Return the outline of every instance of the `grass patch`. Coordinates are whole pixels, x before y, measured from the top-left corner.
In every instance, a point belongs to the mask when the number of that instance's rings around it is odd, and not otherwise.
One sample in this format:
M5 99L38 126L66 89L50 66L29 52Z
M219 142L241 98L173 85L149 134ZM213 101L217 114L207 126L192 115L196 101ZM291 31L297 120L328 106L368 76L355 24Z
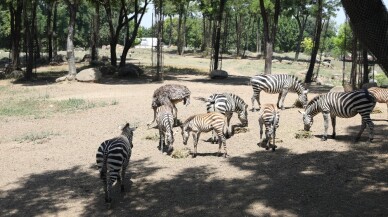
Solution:
M312 131L308 131L300 130L296 133L295 134L295 138L298 139L308 139L313 137L312 133L310 132Z
M159 135L155 133L156 134L151 135L147 135L144 139L146 140L157 141L159 140Z
M171 152L171 157L176 159L180 159L187 158L189 155L190 157L190 149L186 148L182 148L184 149L174 149L172 153Z
M19 137L14 140L20 143L29 142L40 144L41 144L46 142L51 139L49 138L60 134L56 133L55 133L51 131L44 131L46 132L33 133L29 133Z
M62 111L66 111L83 110L88 109L96 107L96 103L82 99L72 98L67 99L69 100L64 100L56 102L57 110Z

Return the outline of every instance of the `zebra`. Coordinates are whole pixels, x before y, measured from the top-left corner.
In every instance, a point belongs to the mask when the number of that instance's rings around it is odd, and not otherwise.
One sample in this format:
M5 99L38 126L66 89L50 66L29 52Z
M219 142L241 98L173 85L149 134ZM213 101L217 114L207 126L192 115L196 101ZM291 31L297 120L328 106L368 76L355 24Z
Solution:
M157 113L156 118L157 125L159 130L159 147L162 153L163 153L164 149L163 147L165 143L166 145L167 143L168 149L167 153L171 153L173 149L174 138L173 131L174 119L173 112L171 107L167 105L163 105L159 107L158 106L156 113Z
M376 102L382 103L386 103L387 107L387 120L388 118L388 89L384 88L374 87L372 87L367 90L372 94L372 96L375 98Z
M236 95L231 93L225 93L221 94L211 94L206 101L207 112L217 112L221 113L227 117L227 125L228 129L227 133L229 137L230 136L232 132L230 122L232 116L234 112L238 113L238 117L240 121L244 127L248 126L248 114L247 112L248 106L244 101L243 99Z
M333 130L332 138L334 139L336 135L335 129L336 123L336 117L346 118L350 118L356 116L354 115L360 114L362 118L362 123L361 128L355 140L357 141L359 140L364 129L368 126L369 130L369 141L373 141L373 131L374 125L370 118L370 115L376 103L375 100L370 93L366 90L360 90L362 91L342 92L331 92L314 97L307 105L304 112L298 111L303 114L304 130L309 131L313 123L313 117L319 113L319 112L323 112L324 124L324 134L321 139L323 141L327 141L328 119L330 114Z
M137 128L131 128L128 122L122 127L120 127L121 131L122 131L120 136L104 141L99 147L96 156L96 160L98 168L100 173L100 177L103 181L105 194L105 201L110 209L112 199L111 198L111 191L113 183L117 180L121 188L121 192L125 191L124 190L124 186L122 182L125 178L125 173L130 159L133 146L132 140L133 138L133 131Z
M300 81L296 77L292 75L280 74L274 75L257 75L252 77L250 81L253 89L253 95L251 99L252 101L252 111L255 111L254 102L256 100L258 104L260 110L261 106L260 101L260 91L264 91L272 94L279 93L277 104L277 108L284 110L284 101L287 94L289 90L294 91L298 94L298 99L303 104L304 109L308 101L307 96L308 90L305 89Z
M259 116L260 135L260 139L262 139L263 129L263 125L265 125L266 143L266 150L268 150L269 149L271 137L272 137L273 141L272 151L275 151L276 146L275 143L276 130L279 126L279 116L280 118L279 112L276 108L274 104L265 104L261 111L260 109Z
M193 158L195 158L197 154L197 146L200 135L203 132L208 132L214 130L218 137L218 142L219 146L218 155L221 156L221 144L224 148L224 152L223 156L227 158L226 139L224 135L226 127L226 117L220 113L216 112L210 112L208 113L195 115L191 116L180 126L182 131L183 143L186 146L189 136L190 132L192 132L194 143L194 149Z

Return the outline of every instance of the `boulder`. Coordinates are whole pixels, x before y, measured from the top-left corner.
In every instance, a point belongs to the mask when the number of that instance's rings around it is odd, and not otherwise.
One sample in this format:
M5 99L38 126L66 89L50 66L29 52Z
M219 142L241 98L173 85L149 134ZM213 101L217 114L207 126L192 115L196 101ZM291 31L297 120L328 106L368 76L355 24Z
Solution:
M281 62L277 59L274 59L273 58L272 63L278 63Z
M222 70L214 70L209 74L211 75L209 75L211 79L224 79L228 77L228 73L226 71Z
M67 80L67 75L65 76L60 77L55 80L57 82L62 82Z
M76 75L76 79L77 81L86 82L96 82L100 80L102 76L102 73L96 68L89 68L81 71Z
M342 86L337 86L333 87L330 91L331 92L344 92L344 87Z
M141 68L133 64L128 64L123 67L120 67L118 73L119 77L120 76L138 77L143 74L144 72Z
M290 60L282 60L282 63L287 64L292 64L294 62Z

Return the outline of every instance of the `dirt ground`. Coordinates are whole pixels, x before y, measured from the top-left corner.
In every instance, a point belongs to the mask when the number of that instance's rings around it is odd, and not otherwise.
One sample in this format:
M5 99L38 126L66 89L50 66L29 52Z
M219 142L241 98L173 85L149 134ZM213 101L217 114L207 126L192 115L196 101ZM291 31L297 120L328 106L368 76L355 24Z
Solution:
M27 116L0 117L0 150L1 154L0 199L0 216L213 216L388 216L388 158L387 113L385 104L376 104L382 113L372 115L375 126L375 141L367 144L368 130L364 132L359 143L352 142L362 122L359 116L349 119L337 119L337 140L319 141L323 131L323 119L321 113L315 117L312 129L313 139L295 139L295 133L302 129L302 119L297 108L290 108L298 96L294 93L288 94L285 101L286 110L280 112L280 128L277 132L278 148L274 153L256 145L259 141L258 112L248 112L249 124L246 132L237 133L227 140L229 158L215 157L219 145L208 143L211 133L202 134L199 142L197 158L174 159L161 153L157 148L157 129L147 129L146 124L152 120L153 115L150 105L153 91L162 84L152 83L145 79L117 80L103 79L101 83L58 83L14 84L1 80L0 85L9 87L14 91L23 90L26 98L31 94L49 95L51 100L75 98L116 103L70 113L58 113L42 118L35 118ZM126 121L138 127L134 136L134 148L125 182L126 192L121 194L118 187L114 189L112 210L107 210L104 201L104 193L95 162L95 155L100 142L118 135L118 126ZM206 112L205 104L193 97L207 97L213 93L232 92L243 98L251 106L252 87L247 84L251 75L230 72L232 76L225 80L209 80L205 75L180 74L168 74L165 84L179 83L191 89L191 103L188 107L178 104L178 117L182 122L190 115ZM16 139L27 133L52 132L48 137L38 142L21 142ZM262 103L276 103L277 95L262 93ZM174 145L175 149L184 149L178 126ZM324 87L312 87L309 99L318 94L330 90ZM232 124L239 124L235 114L232 119ZM193 149L191 137L186 147ZM330 124L329 135L333 131Z

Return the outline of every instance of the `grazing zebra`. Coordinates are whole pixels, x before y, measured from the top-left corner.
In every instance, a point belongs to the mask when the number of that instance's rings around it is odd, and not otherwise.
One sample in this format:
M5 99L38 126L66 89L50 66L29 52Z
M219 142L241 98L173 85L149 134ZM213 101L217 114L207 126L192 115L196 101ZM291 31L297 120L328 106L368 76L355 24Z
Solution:
M187 146L187 143L190 132L192 132L194 143L194 149L193 158L195 158L197 154L197 146L200 135L203 132L208 132L214 130L218 137L219 148L218 155L221 156L221 144L224 148L224 157L227 157L226 140L224 134L226 126L226 117L220 113L214 112L204 114L194 115L190 117L180 126L182 130L183 144Z
M298 94L298 98L301 103L305 107L307 103L307 96L308 90L305 90L301 82L293 75L278 74L276 75L257 75L251 78L250 82L253 88L253 95L251 99L252 101L252 111L255 111L254 102L256 100L259 106L259 111L261 106L260 101L260 91L264 91L272 94L279 93L277 104L277 107L284 110L284 101L287 94L289 90L294 91Z
M356 138L356 142L359 138L367 125L369 129L369 140L372 141L373 139L373 129L374 125L370 118L370 114L372 111L376 103L374 99L370 93L366 90L360 90L362 91L344 92L331 92L321 95L317 96L310 101L307 106L304 112L299 112L303 114L304 130L309 131L313 123L313 117L319 113L319 112L323 112L324 124L324 134L321 140L323 141L327 140L328 120L330 114L333 130L332 137L335 138L336 134L335 130L336 120L336 116L343 118L349 118L353 117L358 114L360 114L362 118L362 123L361 128Z
M232 116L234 112L238 113L238 117L242 124L242 126L248 126L248 115L247 111L248 105L238 96L234 94L230 93L224 93L222 94L214 94L212 95L206 100L207 112L217 112L221 113L227 117L227 125L228 129L227 134L230 136L232 132L230 122Z
M156 112L157 114L156 121L158 126L159 132L159 147L162 153L163 153L164 149L163 145L167 143L168 149L167 153L171 153L173 149L173 145L174 139L173 131L174 117L172 112L172 108L166 105L161 105L163 106L158 107Z
M279 126L279 116L280 118L279 112L276 108L274 104L265 104L261 111L260 109L259 116L260 135L260 139L262 139L263 129L263 125L265 125L266 143L266 150L268 150L269 149L271 137L272 137L273 141L272 149L274 152L276 147L275 142L276 130Z
M375 97L376 102L382 103L386 103L387 107L387 120L388 118L388 89L384 88L374 87L372 87L367 90L373 95L374 99Z
M110 209L111 200L111 191L113 183L117 180L121 188L121 192L125 191L124 190L124 186L122 182L125 177L125 173L130 159L133 146L132 141L133 135L133 131L137 128L131 128L128 123L123 127L121 129L122 131L120 136L104 141L99 147L96 156L96 160L98 168L100 172L100 177L103 181L104 185L105 197L105 201Z

